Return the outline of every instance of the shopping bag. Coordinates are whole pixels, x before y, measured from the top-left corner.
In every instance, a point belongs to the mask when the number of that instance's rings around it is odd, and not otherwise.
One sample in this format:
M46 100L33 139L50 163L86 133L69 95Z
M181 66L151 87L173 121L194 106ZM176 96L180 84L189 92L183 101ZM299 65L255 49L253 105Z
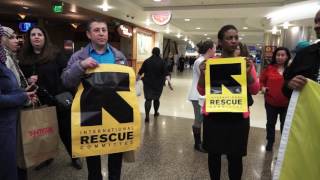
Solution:
M20 116L20 121L18 122L17 139L18 137L17 144L17 161L18 167L23 168L27 168L38 165L42 162L53 158L57 155L59 146L59 137L57 119L56 109L54 106L48 107L43 105L42 107L26 109L22 110Z
M136 93L137 96L141 96L142 91L141 93L141 87L139 83L139 81L136 81L135 85Z

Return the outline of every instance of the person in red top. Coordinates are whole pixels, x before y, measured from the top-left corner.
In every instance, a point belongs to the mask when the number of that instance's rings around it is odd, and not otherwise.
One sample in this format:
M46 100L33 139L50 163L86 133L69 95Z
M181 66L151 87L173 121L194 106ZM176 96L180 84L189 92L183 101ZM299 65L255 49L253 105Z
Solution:
M287 97L282 93L282 87L284 82L283 73L285 69L288 65L288 63L291 57L290 53L288 49L284 47L279 47L274 51L271 63L265 68L261 74L260 79L261 90L264 94L265 100L265 106L267 117L267 122L266 126L267 136L266 138L268 142L267 141L266 150L268 151L272 151L273 144L275 139L275 127L277 120L279 114L280 116L280 128L282 133L282 131L289 101Z

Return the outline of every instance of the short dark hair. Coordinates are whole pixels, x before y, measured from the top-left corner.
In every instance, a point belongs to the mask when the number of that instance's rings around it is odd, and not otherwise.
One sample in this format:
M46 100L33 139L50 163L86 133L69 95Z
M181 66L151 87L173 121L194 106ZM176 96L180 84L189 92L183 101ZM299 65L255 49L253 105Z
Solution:
M236 27L233 25L226 25L224 26L219 30L218 35L218 40L223 40L225 32L231 29L238 31Z
M208 51L207 50L214 47L214 42L212 40L209 40L205 41L200 41L197 45L198 49L198 53L200 54L204 54Z
M107 22L101 18L94 18L90 19L87 23L86 27L86 31L90 31L91 28L91 24L95 22L104 23L108 26Z
M276 56L277 52L282 50L286 52L288 58L287 59L284 64L285 69L288 65L290 58L291 60L291 55L289 49L284 47L278 47L273 53L271 62L269 63L272 64L276 64Z
M152 50L152 55L159 56L160 56L160 49L158 47L154 47Z

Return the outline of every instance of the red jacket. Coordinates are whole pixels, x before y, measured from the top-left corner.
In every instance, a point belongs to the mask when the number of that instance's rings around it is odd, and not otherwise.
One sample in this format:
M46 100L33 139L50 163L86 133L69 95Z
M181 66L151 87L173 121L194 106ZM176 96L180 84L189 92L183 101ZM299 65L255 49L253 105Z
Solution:
M282 75L278 72L277 67L277 65L268 65L262 72L260 76L260 84L261 88L265 86L268 90L265 94L265 101L269 104L276 107L284 107L288 106L289 101L287 97L286 98L282 92L282 87L284 83L284 79Z

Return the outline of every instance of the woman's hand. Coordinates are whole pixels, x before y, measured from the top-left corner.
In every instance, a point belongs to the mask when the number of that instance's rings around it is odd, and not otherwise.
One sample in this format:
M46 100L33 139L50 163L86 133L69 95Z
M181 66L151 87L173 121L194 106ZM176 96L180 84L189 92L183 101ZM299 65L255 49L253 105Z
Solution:
M36 84L38 80L38 75L33 75L29 77L28 82L30 84Z
M307 82L307 80L304 76L300 75L297 75L288 82L288 87L294 90L300 90L304 87Z

